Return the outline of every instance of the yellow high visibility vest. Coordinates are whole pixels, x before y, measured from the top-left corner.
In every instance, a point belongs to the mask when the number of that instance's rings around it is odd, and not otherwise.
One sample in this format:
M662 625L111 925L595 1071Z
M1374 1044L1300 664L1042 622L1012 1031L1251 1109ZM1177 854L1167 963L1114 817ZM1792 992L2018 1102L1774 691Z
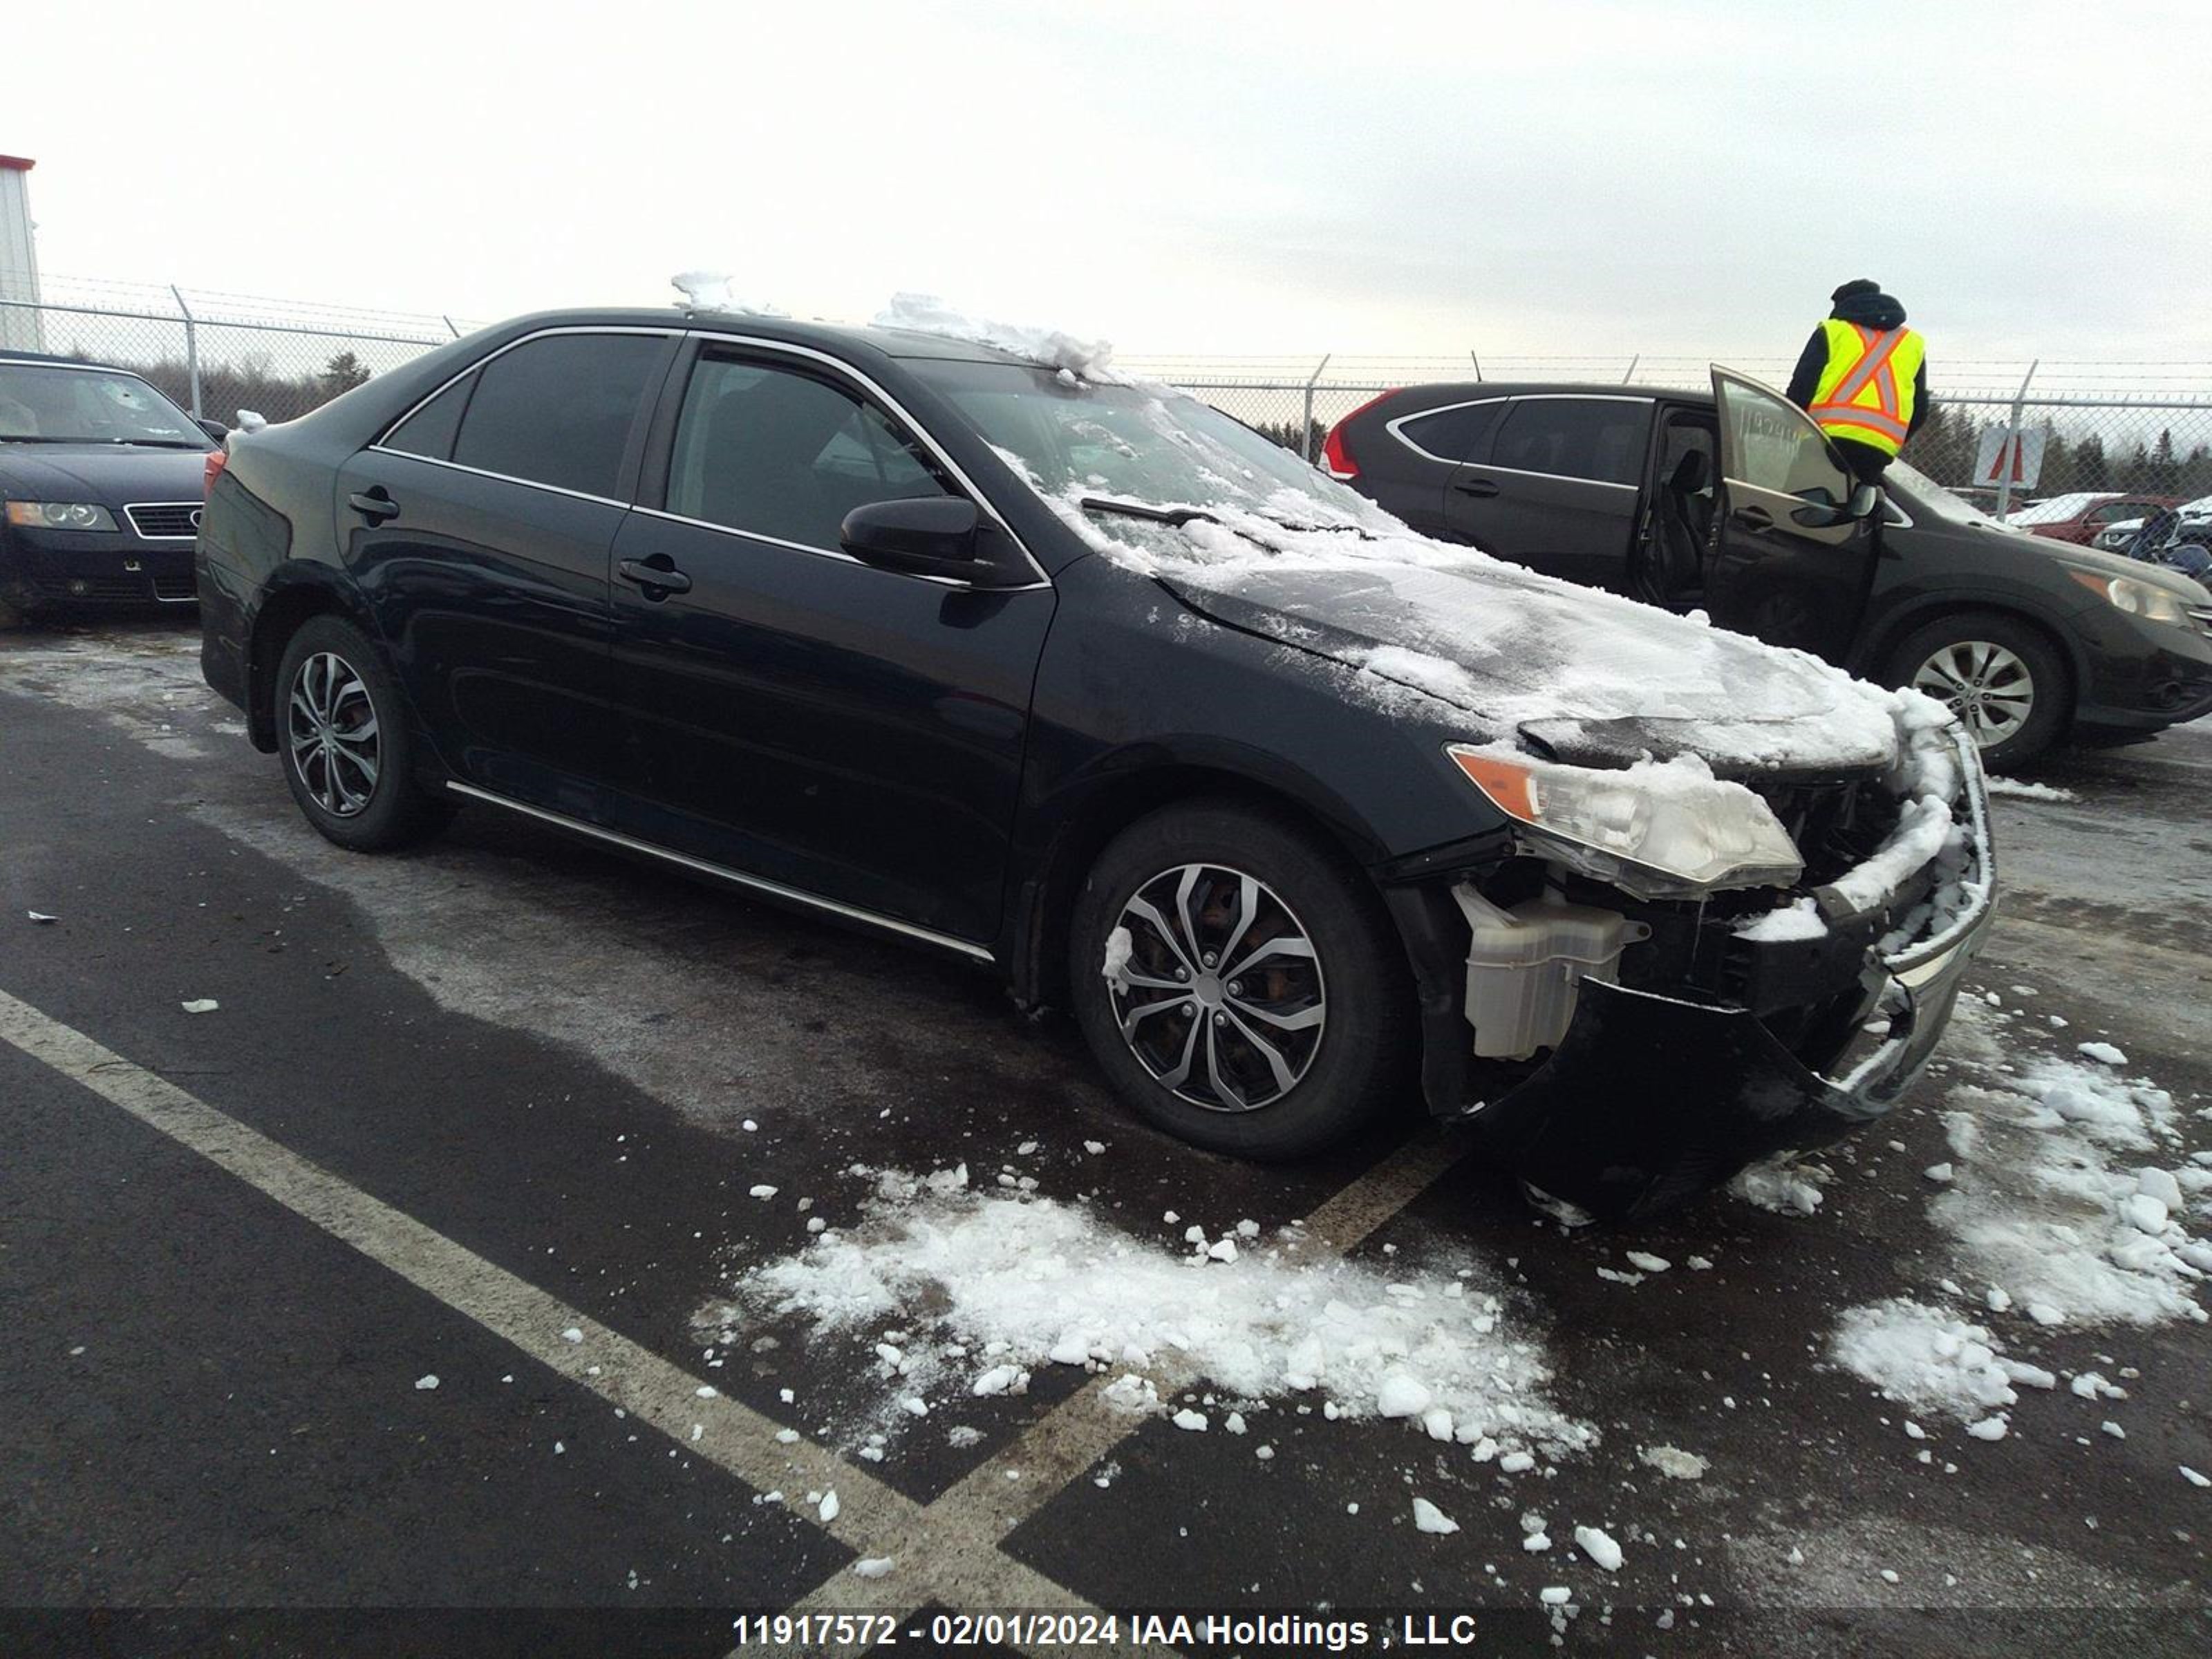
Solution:
M1821 325L1827 340L1828 357L1808 412L1830 436L1856 441L1895 457L1905 441L1913 414L1916 380L1924 358L1924 340L1910 327L1876 331L1842 319L1828 319Z

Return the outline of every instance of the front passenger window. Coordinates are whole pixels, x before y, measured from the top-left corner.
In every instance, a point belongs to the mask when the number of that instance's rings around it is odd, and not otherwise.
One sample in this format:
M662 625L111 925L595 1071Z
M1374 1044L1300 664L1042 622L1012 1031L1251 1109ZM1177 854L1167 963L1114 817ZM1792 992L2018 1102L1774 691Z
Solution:
M677 515L812 549L834 551L841 548L842 520L854 507L883 501L952 494L928 456L904 437L881 411L823 379L755 362L708 358L697 364L684 398L672 453L665 510Z

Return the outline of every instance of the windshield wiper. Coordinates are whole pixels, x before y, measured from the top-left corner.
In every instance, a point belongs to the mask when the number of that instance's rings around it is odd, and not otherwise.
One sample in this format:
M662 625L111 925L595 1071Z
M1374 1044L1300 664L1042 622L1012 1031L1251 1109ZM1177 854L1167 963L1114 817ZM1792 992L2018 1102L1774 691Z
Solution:
M1200 509L1188 507L1163 508L1143 504L1096 497L1079 498L1079 504L1084 510L1116 514L1179 527L1194 520L1218 523L1221 521L1213 514Z

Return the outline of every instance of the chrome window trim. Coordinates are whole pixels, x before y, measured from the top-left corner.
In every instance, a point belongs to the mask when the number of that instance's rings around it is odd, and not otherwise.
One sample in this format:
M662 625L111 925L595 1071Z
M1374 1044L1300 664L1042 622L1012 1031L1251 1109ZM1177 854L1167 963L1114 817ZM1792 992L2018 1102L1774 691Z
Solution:
M461 796L505 808L568 830L666 861L744 887L758 890L919 940L988 963L995 960L991 951L982 945L829 898L761 877L748 874L543 808L528 805L456 780L447 780L446 788Z
M999 514L986 494L918 419L868 374L848 361L817 349L793 343L715 331L686 330L688 337L710 343L725 343L769 354L797 357L824 366L855 382L920 441L963 489L976 505L1020 552L1036 580L1022 589L994 589L989 591L1026 591L1029 587L1051 586L1049 576L1027 545ZM732 526L710 526L744 536L753 533ZM808 551L824 551L797 544L782 543ZM850 559L841 550L833 556ZM951 586L973 586L956 580Z
M854 380L910 430L1021 554L1036 580L1019 586L981 588L955 578L886 572L938 586L964 590L1013 592L1051 588L1051 579L1025 543L1000 516L984 493L917 419L861 369L831 354L793 343L681 326L565 325L532 331L462 368L391 422L363 453L376 453L596 503L854 564L864 563L842 550L828 550L559 486L391 447L382 441L453 385L510 350L534 340L561 335L618 334L723 342L773 354L780 353L824 365Z
M1625 483L1572 475L1558 474L1504 466L1489 463L1462 462L1458 465L1485 471L1498 471L1521 477L1544 478L1626 491L1632 494L1640 493L1641 484Z
M1463 460L1438 455L1424 448L1402 429L1407 423L1461 410L1514 401L1509 394L1467 400L1417 410L1386 422L1385 431L1405 447L1425 459L1445 465L1455 465L1467 464Z
M122 509L134 535L139 539L153 542L190 541L196 539L197 532L181 536L156 536L149 534L139 528L135 515L139 509L154 507L187 508L196 513L203 510L204 503L200 501L145 501L125 504Z
M568 497L615 507L619 510L631 510L634 504L533 480L522 478L404 451L386 448L380 444L371 444L362 453L379 453Z
M955 590L1012 593L1049 590L1052 583L1042 579L1016 586L978 587L976 584L956 577L931 575L916 572L892 571L872 565L842 550L832 550L641 506L633 506L629 510L635 514L724 535L744 541L750 541L878 571L882 574L923 582Z
M1514 404L1538 401L1613 402L1655 405L1659 400L1656 395L1588 392L1534 392L1474 398L1413 411L1386 423L1386 430L1402 445L1427 459L1455 466L1471 466L1524 477L1547 478L1640 493L1641 485L1465 460L1436 455L1424 449L1400 429L1405 424L1430 416L1495 403Z

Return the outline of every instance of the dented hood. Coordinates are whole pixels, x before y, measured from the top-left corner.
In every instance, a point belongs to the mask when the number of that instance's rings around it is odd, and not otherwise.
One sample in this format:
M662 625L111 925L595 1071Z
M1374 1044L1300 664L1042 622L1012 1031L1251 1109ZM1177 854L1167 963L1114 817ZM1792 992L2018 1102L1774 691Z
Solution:
M1573 763L1603 765L1695 752L1723 775L1768 770L1855 772L1883 769L1898 759L1899 741L1891 696L1814 658L1595 590L1582 588L1501 562L1407 537L1409 560L1382 556L1253 558L1160 564L1152 572L1182 604L1215 621L1327 659L1351 671L1348 690L1390 708L1435 717L1439 703L1465 713L1473 738L1513 740Z

